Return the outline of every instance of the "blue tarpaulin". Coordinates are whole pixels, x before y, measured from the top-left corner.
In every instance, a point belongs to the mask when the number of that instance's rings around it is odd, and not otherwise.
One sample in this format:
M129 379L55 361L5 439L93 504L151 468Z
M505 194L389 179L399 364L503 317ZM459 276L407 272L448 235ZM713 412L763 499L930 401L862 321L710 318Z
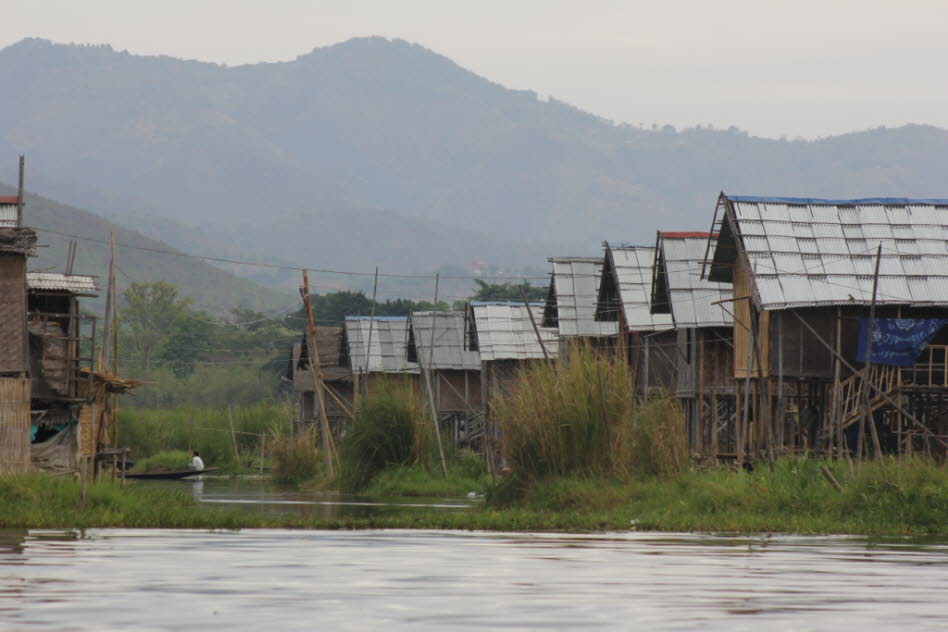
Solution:
M871 363L905 367L912 366L938 332L947 321L943 319L920 319L876 318L874 322ZM860 324L857 355L857 361L864 362L866 354L866 342L868 327L868 318L860 318Z

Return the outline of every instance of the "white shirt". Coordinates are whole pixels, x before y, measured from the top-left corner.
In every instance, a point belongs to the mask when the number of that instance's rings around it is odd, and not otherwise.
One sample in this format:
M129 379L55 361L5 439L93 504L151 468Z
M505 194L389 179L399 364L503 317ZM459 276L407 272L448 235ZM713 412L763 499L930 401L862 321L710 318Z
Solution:
M199 456L195 455L192 459L190 466L192 470L202 471L205 467L203 461Z

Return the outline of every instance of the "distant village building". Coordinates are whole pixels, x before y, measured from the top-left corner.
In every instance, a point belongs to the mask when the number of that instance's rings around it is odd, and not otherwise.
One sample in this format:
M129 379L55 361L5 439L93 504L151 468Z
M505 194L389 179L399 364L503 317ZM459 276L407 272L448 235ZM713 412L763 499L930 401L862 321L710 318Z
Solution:
M346 316L344 325L341 362L350 368L355 382L355 389L358 394L370 386L371 382L381 376L391 379L399 376L415 389L419 389L419 364L407 360L408 318L404 316Z
M476 423L480 416L482 399L481 384L481 364L478 352L465 349L464 312L460 311L412 312L408 321L407 360L430 372L431 388L440 423L450 425L455 443L459 445L469 445L480 440L483 425Z
M735 412L732 335L734 324L729 302L734 295L729 284L704 279L702 273L707 249L715 245L715 234L694 232L659 232L657 238L650 306L653 314L670 314L676 333L676 363L675 394L682 402L685 414L688 443L693 454L717 456L724 445L733 441L732 432Z
M26 272L27 258L34 253L36 238L35 231L22 226L22 186L17 197L0 197L0 402L0 472L22 472L37 468L65 472L78 470L80 459L94 460L109 442L109 423L112 418L113 395L134 388L138 383L96 369L93 354L95 347L95 318L81 314L78 298L97 296L94 277L48 272Z
M549 259L553 267L548 295L544 309L542 323L545 327L557 329L559 338L559 354L563 360L572 344L582 343L597 347L613 346L618 329L617 323L613 321L598 321L595 317L603 264L602 258L578 257L557 257Z
M354 404L353 375L347 363L343 361L344 327L329 327L321 326L316 328L316 344L318 349L319 363L317 375L322 381L326 389L325 404L327 417L334 431L344 427L350 417ZM318 422L318 407L313 376L310 366L310 355L305 336L302 341L293 345L287 378L292 384L297 400L297 422L301 424L314 424Z
M610 245L607 241L595 314L596 320L617 323L617 347L629 364L635 392L644 397L661 392L674 393L677 368L677 337L671 315L666 313L651 313L651 299L656 249L649 246L628 246Z
M495 467L502 433L491 413L491 399L508 394L516 383L520 370L536 362L555 361L558 355L558 339L556 329L542 326L543 303L530 303L529 308L523 302L507 301L473 301L467 304L465 320L465 334L467 350L478 351L481 369L482 398L485 418L486 448L489 467Z
M720 236L708 243L707 280L730 284L734 314L734 375L741 399L750 401L738 429L741 454L760 455L769 452L857 453L861 426L865 453L875 444L885 452L909 453L920 450L944 456L948 424L948 335L942 326L948 318L948 200L885 198L839 200L734 196L720 194L713 223ZM880 245L875 334L868 376L868 408L862 404L869 314Z

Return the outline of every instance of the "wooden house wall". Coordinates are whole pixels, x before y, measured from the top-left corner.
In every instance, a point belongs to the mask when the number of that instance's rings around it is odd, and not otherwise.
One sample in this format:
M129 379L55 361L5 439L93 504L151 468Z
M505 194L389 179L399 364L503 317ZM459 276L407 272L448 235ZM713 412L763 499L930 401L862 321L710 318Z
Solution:
M632 370L636 393L644 396L651 393L664 392L675 393L677 378L677 333L674 329L660 333L644 332L630 332L625 335L629 361Z
M800 321L793 312L798 313L827 342L835 347L836 343L836 307L785 310L770 312L769 324L770 334L761 341L768 343L769 369L767 374L771 377L778 377L782 375L785 379L833 379L835 363L833 354ZM858 321L854 327L858 332Z
M481 377L480 371L464 370L440 370L432 372L432 387L435 391L438 411L444 413L460 413L473 411L480 408L482 400Z

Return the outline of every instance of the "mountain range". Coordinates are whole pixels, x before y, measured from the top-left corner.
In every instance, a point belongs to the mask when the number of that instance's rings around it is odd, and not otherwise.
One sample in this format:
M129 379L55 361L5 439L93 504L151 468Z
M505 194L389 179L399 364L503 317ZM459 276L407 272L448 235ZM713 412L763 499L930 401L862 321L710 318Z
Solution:
M383 271L420 273L481 259L509 269L544 268L546 255L597 254L603 240L651 244L657 229L708 229L717 192L808 197L948 197L948 131L924 125L874 129L810 141L755 138L735 128L650 129L614 123L558 101L500 86L421 46L373 36L318 48L291 61L231 67L159 56L137 56L105 46L65 45L29 38L0 51L0 82L16 88L15 97L0 101L0 157L28 154L30 188L60 201L90 209L178 248L204 254L367 272L380 265ZM233 272L273 285L294 283L287 275L233 268Z

